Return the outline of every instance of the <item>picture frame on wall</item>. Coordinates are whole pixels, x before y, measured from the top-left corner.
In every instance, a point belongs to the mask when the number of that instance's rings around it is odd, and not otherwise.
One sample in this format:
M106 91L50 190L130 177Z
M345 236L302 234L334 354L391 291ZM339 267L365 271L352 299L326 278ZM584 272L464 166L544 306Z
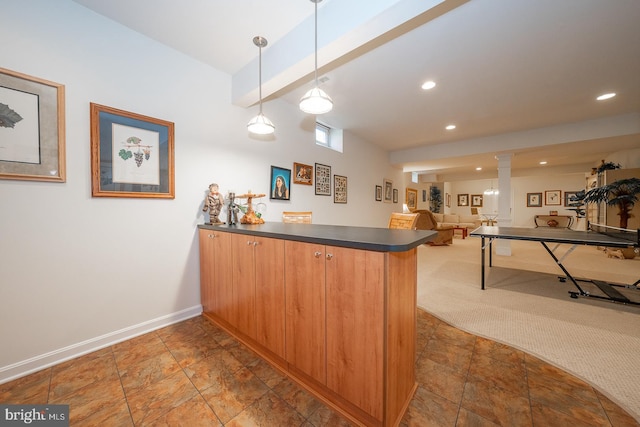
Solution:
M469 195L467 194L458 194L457 197L457 205L460 206L468 206L469 204Z
M532 193L527 193L527 207L541 207L542 205L542 193L540 192L534 192Z
M282 200L290 200L291 178L291 170L289 169L276 166L271 166L270 191L269 199Z
M66 182L65 123L65 85L6 69L0 67L0 148L0 179L60 182Z
M385 178L383 181L383 199L385 203L390 203L392 202L393 192L393 181Z
M315 163L315 195L331 196L331 166Z
M471 207L483 207L483 195L481 194L472 194L471 197Z
M313 166L294 162L293 171L293 183L305 185L313 185Z
M174 169L174 123L90 102L91 147L92 197L166 198L171 199L175 198Z
M451 206L451 195L450 193L446 193L445 198L446 207L450 208Z
M382 201L382 186L380 185L375 185L375 200L378 201Z
M561 205L561 190L547 190L549 191L545 191L545 205Z
M411 210L413 210L417 209L417 206L418 192L416 189L408 188L406 190L406 203L407 207Z
M347 203L347 176L334 175L334 203L345 204Z
M394 187L393 192L393 203L398 203L398 189L395 189Z
M574 202L573 197L574 199L579 192L580 191L565 191L564 194L564 206L567 207L571 207Z

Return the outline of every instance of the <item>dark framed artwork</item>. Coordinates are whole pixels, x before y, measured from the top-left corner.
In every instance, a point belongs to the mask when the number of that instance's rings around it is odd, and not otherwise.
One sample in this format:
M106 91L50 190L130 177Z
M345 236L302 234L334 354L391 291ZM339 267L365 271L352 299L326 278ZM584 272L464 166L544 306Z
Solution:
M469 195L467 194L458 194L457 197L457 205L460 206L468 206L469 204Z
M392 201L393 189L393 181L385 178L383 181L383 199L385 203L391 203Z
M550 191L545 191L545 205L561 205L561 190L548 190Z
M527 193L527 207L541 207L542 205L542 194L541 192L537 192L535 193Z
M334 175L334 203L338 203L347 204L347 176Z
M571 207L571 205L576 201L571 199L575 198L579 191L565 191L564 194L564 206L567 207Z
M395 189L394 187L393 192L393 203L398 203L398 189Z
M292 170L276 166L271 166L270 193L270 199L290 200L291 171Z
M382 201L382 186L378 185L376 185L375 188L375 200L378 201Z
M293 183L307 185L313 185L313 166L300 163L294 163L293 172Z
M483 205L483 195L481 194L472 194L471 197L471 207L482 207Z
M90 103L91 140L92 190L92 197L166 198L173 199L175 195L174 172L174 123L93 103Z
M315 163L315 194L318 195L331 196L331 167L323 164Z
M0 67L0 178L6 179L57 182L66 182L65 148L65 86L60 84L6 69Z

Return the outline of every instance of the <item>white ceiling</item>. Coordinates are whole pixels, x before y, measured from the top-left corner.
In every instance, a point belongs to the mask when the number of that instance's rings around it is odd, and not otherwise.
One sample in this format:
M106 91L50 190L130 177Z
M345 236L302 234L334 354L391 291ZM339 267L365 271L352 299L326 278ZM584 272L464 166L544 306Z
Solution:
M496 176L496 154L513 153L514 174L535 170L540 159L548 161L548 169L585 170L610 153L640 147L640 0L325 0L318 5L318 58L323 88L333 97L335 108L320 120L348 131L388 150L393 163L408 170L437 175L438 179L461 179L480 175L472 170L481 165L489 175ZM263 94L267 99L280 98L295 105L310 86L313 75L313 2L305 0L73 0L78 3L233 76L233 102L251 108L257 100L257 49L251 41L256 34L266 37L270 43L263 51ZM438 86L427 93L419 88L425 79L434 79ZM619 95L603 103L595 101L596 95L612 91ZM458 125L454 132L443 129L449 122Z

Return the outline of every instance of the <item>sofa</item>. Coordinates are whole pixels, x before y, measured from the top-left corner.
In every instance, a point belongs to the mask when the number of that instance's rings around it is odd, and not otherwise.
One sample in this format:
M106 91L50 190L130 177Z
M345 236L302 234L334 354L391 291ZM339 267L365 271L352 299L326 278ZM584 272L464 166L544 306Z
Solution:
M469 230L473 230L481 225L481 219L479 215L468 215L446 214L433 213L439 226L464 227Z
M433 213L427 210L416 210L412 213L419 213L415 228L419 230L432 230L437 231L437 235L435 239L427 243L432 246L441 246L451 244L453 243L454 228L451 226L439 226Z

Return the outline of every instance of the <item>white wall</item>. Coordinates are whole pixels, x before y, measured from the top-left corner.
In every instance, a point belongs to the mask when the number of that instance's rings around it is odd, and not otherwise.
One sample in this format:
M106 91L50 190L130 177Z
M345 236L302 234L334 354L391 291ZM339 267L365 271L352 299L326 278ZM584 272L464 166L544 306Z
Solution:
M559 215L575 215L575 213L564 206L564 191L578 191L585 188L586 173L573 174L557 174L532 177L512 177L511 181L512 217L512 226L521 227L534 227L534 216L541 214L548 215L550 210L557 210ZM486 189L497 186L497 180L484 179L486 180L458 181L451 183L452 201L451 213L466 215L471 213L469 206L463 207L457 206L457 194L483 194ZM551 190L561 190L563 200L560 206L550 206L544 205L544 199L542 207L527 207L527 193L542 193L544 198L544 192ZM485 202L483 207L479 208L480 212L490 213L491 206L485 195ZM494 208L497 212L497 204Z
M345 132L344 155L314 145L312 121L295 107L278 100L265 103L264 112L276 125L276 138L267 142L248 137L245 124L258 110L232 107L230 76L177 53L104 18L68 0L4 0L0 36L3 40L1 67L66 85L66 141L67 183L58 183L0 180L0 343L0 382L127 337L200 312L197 225L206 220L201 210L208 183L217 182L223 192L269 192L270 165L292 168L293 161L310 164L317 162L332 166L332 173L348 176L349 193L347 205L333 204L333 197L315 196L313 187L293 185L290 201L269 202L265 220L279 222L281 210L314 210L314 222L351 225L386 227L390 211L401 211L402 195L398 205L374 201L374 187L387 177L400 185L403 173L389 166L387 153ZM175 171L176 193L175 200L107 198L91 198L89 106L92 102L175 122Z

